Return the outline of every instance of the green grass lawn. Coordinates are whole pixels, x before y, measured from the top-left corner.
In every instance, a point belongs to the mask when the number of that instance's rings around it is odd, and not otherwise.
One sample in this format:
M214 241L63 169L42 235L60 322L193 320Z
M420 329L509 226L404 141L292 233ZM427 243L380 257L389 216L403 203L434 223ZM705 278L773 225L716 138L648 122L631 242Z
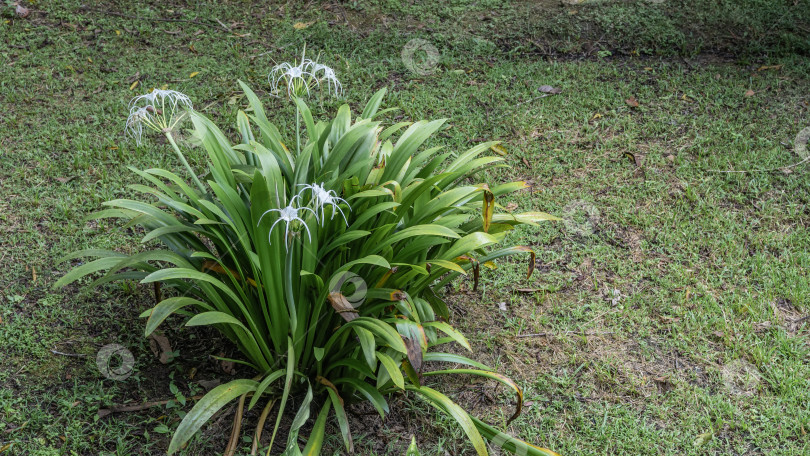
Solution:
M488 173L489 182L525 179L532 189L497 202L508 209L541 210L564 217L564 222L517 230L510 242L533 245L538 254L533 277L525 279L528 258L512 258L483 273L478 291L464 280L447 289L456 325L470 337L478 359L515 378L525 390L524 414L508 427L511 434L567 455L606 454L810 454L810 233L810 180L804 159L794 138L810 124L810 30L808 1L583 2L576 4L455 0L420 6L405 1L317 2L297 6L283 2L89 2L37 0L24 20L2 6L0 61L0 441L0 454L161 454L193 396L209 381L231 377L210 355L237 355L228 343L211 332L185 328L178 318L165 327L175 357L162 365L151 350L137 314L155 304L151 288L133 283L98 288L51 288L70 266L55 261L65 254L88 246L129 252L148 248L136 233L107 221L85 223L83 218L109 199L129 196L136 177L126 166L180 168L167 144L150 140L140 147L124 137L128 99L164 85L188 94L198 108L232 136L235 113L246 106L236 81L245 80L265 101L271 120L289 137L294 126L292 105L268 94L267 73L274 63L297 57L304 45L337 71L355 113L378 88L389 87L386 121L450 118L435 143L457 152L488 139L501 140L510 168ZM425 455L473 454L452 422L407 395L391 401L396 411L383 423L360 407L353 409L353 429L359 454L402 454L413 433ZM495 424L513 412L512 397L492 382L458 378L443 387L452 397ZM99 348L112 342L126 347L136 356L135 374L121 382L102 378L94 359ZM440 56L433 75L413 75L401 61L402 47L414 37L434 44ZM221 454L233 419L226 410L192 442L186 454ZM99 408L169 399L173 401L145 410L98 417ZM327 99L312 111L333 114L343 100ZM190 148L191 165L203 163L203 150ZM543 84L562 89L559 95L543 96ZM247 413L245 435L258 418ZM329 443L340 454L339 437ZM249 454L249 438L238 454Z

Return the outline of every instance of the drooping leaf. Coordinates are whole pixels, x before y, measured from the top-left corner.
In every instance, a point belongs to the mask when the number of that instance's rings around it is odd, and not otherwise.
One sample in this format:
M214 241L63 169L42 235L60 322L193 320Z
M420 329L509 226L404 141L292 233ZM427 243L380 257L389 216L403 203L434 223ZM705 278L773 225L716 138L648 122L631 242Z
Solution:
M190 412L188 412L176 430L168 448L168 453L172 454L183 447L186 443L208 420L215 413L226 404L241 395L255 391L257 384L255 381L246 379L238 379L217 387L212 390L196 403Z

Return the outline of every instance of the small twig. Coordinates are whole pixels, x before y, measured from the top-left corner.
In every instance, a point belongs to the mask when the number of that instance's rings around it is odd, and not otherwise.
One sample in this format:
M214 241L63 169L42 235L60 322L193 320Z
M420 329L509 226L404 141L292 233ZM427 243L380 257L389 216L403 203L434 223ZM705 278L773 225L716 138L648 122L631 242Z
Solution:
M177 399L168 399L166 400L154 401L133 405L114 405L103 409L99 409L98 412L99 417L103 417L113 413L124 412L129 412L145 410L155 406L161 406ZM204 395L197 395L190 398L195 401L201 399Z
M230 33L232 33L232 30L225 24L217 18L215 18L216 22L218 22L224 29Z
M51 349L53 350L50 350L53 354L71 357L81 358L85 358L89 355L84 354L66 353L55 350Z
M565 331L560 333L543 333L521 334L515 336L519 338L540 337L553 337L561 335L579 335L586 336L605 335L609 335L616 334L613 332L583 332L569 331Z

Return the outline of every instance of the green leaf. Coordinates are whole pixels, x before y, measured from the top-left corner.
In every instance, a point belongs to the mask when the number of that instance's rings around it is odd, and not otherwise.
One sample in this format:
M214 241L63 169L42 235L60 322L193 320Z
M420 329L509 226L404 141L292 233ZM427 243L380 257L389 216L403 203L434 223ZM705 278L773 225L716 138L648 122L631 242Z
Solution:
M188 297L183 296L164 299L153 308L146 313L149 318L146 324L145 332L145 336L149 336L166 318L180 309L186 306L192 305L201 307L203 309L212 310L211 306L201 301Z
M244 324L231 315L217 311L210 311L193 316L186 324L186 326L202 326L218 324L228 324L237 326L247 332L250 332L244 325Z
M331 399L327 399L324 404L316 420L306 445L302 453L305 456L318 456L321 454L321 450L324 440L326 419L327 420L331 405Z
M423 359L424 362L445 362L469 365L484 370L492 370L491 368L481 363L460 355L448 353L432 352L424 354Z
M370 119L374 117L381 104L384 97L388 89L384 87L376 92L370 99L364 109L360 117L364 119Z
M327 388L328 393L335 408L335 411L341 433L343 437L344 443L349 454L353 454L354 449L348 421L344 408L342 399L338 395L332 388Z
M443 394L435 390L425 386L419 387L407 384L406 389L417 393L427 400L432 405L441 411L447 413L461 425L462 429L467 435L476 451L479 456L488 456L488 452L484 441L475 424L469 414Z
M412 440L409 446L406 451L406 456L420 456L420 453L417 447L415 436L412 436Z
M378 351L376 355L392 380L397 387L401 389L405 388L404 378L401 371L394 360L387 355Z
M248 410L252 409L270 385L278 379L285 375L285 370L279 369L265 376L263 380L258 385L256 391L251 400L248 407Z
M507 425L519 416L521 412L523 403L523 394L521 388L511 379L501 374L490 371L470 369L450 369L446 370L442 370L423 373L426 375L461 374L470 374L489 378L497 381L505 385L513 390L517 397L515 413L507 420Z
M381 393L371 385L363 381L353 378L347 377L339 379L334 382L335 385L342 384L347 384L352 386L359 393L366 397L377 410L383 420L389 411L389 408L387 402Z
M182 420L169 445L168 453L171 454L182 448L185 443L220 409L226 404L241 395L255 391L258 382L245 379L240 379L216 387L203 397Z
M431 322L424 322L423 325L425 327L430 327L435 328L443 332L464 347L470 351L473 351L468 341L464 335L445 322L437 321L433 321Z

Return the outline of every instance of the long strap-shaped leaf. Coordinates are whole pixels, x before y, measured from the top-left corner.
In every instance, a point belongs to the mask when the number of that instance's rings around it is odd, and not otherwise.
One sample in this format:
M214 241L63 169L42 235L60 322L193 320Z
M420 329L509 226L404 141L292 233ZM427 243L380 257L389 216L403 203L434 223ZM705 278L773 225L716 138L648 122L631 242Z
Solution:
M473 421L484 437L492 444L518 455L525 456L560 456L559 454L551 450L533 445L524 441L517 439L474 417L471 417Z
M241 379L232 381L226 384L218 386L212 390L201 399L183 419L169 444L168 453L171 454L182 448L187 441L200 429L202 425L210 419L219 409L232 400L244 394L255 391L258 382L248 379Z
M479 456L488 456L486 445L474 422L467 412L445 395L429 387L423 386L406 385L406 389L419 394L429 403L441 411L448 414L460 424L463 430L470 440Z
M331 406L331 398L328 398L325 402L317 418L305 447L302 453L305 456L319 456L321 453L321 448L324 442L325 426Z
M273 432L268 450L268 456L273 445L283 414L286 404L291 392L293 376L295 369L295 354L294 345L292 339L288 337L287 370L285 384L281 399L279 410Z
M516 394L517 398L516 409L515 413L511 416L507 422L507 425L519 416L522 410L523 398L523 393L519 386L511 379L501 374L495 372L475 369L449 369L445 370L441 370L422 373L425 375L458 374L469 374L481 376L495 380L511 388Z

